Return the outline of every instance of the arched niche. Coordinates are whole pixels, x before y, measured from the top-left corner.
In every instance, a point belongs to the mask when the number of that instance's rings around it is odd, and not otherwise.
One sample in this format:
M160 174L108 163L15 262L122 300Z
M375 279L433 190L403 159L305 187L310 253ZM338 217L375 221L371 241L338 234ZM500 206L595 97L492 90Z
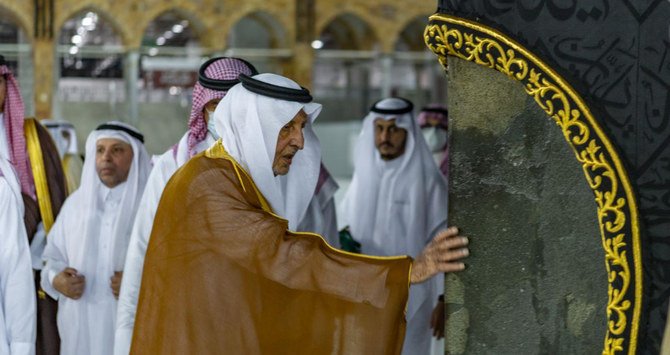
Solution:
M177 141L184 132L190 111L192 91L197 79L197 71L204 59L201 41L203 26L195 17L182 10L173 9L161 13L149 22L143 34L139 54L138 101L138 110L137 125L140 130L153 132L147 138L145 144L151 152L162 152Z
M537 56L505 34L470 20L440 14L432 16L424 34L425 41L443 66L465 66L494 69L522 86L520 95L510 90L492 90L487 82L469 90L470 96L481 95L485 101L498 103L490 117L472 116L469 121L462 118L460 133L456 116L452 120L450 195L450 222L469 226L465 232L471 234L473 260L468 270L458 276L450 275L446 298L453 305L447 329L460 338L452 341L461 348L450 349L450 353L476 353L482 349L494 352L504 345L522 353L562 352L568 344L558 334L593 347L589 353L600 351L604 354L636 353L643 293L642 255L637 204L629 176L618 153L596 119L588 104L566 80ZM514 102L526 98L527 108L540 112L534 118L550 116L551 120L527 121L526 126L512 127L519 115L506 122L500 119ZM541 206L545 202L554 206L553 210L532 220L518 217L528 215L526 203L534 198ZM544 185L555 190L553 200L534 192L538 179L547 177L549 183ZM574 295L587 288L603 301L595 303L585 302ZM552 127L562 149L552 137L545 140L529 139L528 135L548 132L547 127ZM590 197L577 204L566 203L561 195L577 192L582 197ZM517 203L501 206L502 196L486 195L503 189L508 200L519 199ZM545 298L556 300L553 304L543 302L537 291L541 280ZM473 71L450 68L450 76L468 75ZM593 322L582 322L592 312L598 312L603 317ZM545 156L524 157L525 152L533 152L545 147ZM551 174L539 175L538 166L552 167ZM553 312L554 325L538 321ZM593 231L579 234L575 230L593 224ZM522 297L526 297L525 306L509 307ZM552 325L555 332L531 332ZM495 228L500 221L515 222L506 227ZM556 165L559 156L571 160L563 165ZM477 77L465 76L462 83L475 82ZM555 185L567 182L571 183L557 192ZM467 106L468 95L463 95L459 105ZM576 347L566 353L580 353L586 350ZM505 148L515 141L520 149ZM536 348L521 349L531 341ZM553 284L546 281L546 275L553 275ZM504 182L519 176L513 185ZM519 282L526 280L528 287L519 287ZM507 308L503 316L493 313ZM529 233L528 225L538 227ZM497 279L485 280L491 275L497 275ZM450 98L458 94L452 89ZM576 175L582 182L572 181ZM585 336L594 332L601 335Z
M281 22L270 13L265 11L254 11L242 17L232 25L227 35L226 44L225 55L243 58L250 61L260 72L271 72L281 74L283 73L283 63L290 58L291 54L290 46L291 42L284 27Z
M57 87L54 103L54 112L56 117L73 123L80 137L84 137L100 123L111 120L127 120L127 92L124 80L124 49L121 35L116 24L109 15L91 8L86 8L68 18L57 31L56 58L57 62L56 73L57 79L56 83ZM85 139L79 139L80 151L84 151Z
M425 45L422 35L428 15L420 15L409 21L399 33L396 39L392 56L392 67L389 71L390 90L391 94L396 95L410 99L418 108L431 104L439 104L446 105L447 95L447 86L443 68L434 60L434 56Z
M3 5L0 5L0 53L4 56L9 67L19 83L24 104L27 116L34 114L33 100L34 84L33 69L32 48L31 39L29 38L25 29L21 24L19 18L15 16L11 10L5 9Z
M378 47L378 41L371 26L359 17L351 13L344 13L339 15L330 21L319 34L318 39L323 43L320 49L327 50L341 50L370 51Z
M324 106L315 127L322 147L324 162L331 172L338 177L342 192L346 191L346 186L353 173L352 144L360 132L361 119L366 115L371 104L382 96L383 74L379 52L381 46L372 25L353 12L343 12L334 16L320 27L321 29L312 45L315 52L311 89L315 98ZM329 152L338 152L330 155Z
M374 33L372 26L353 13L342 13L333 18L329 23L325 24L312 45L315 50L315 58L313 72L313 89L315 94L324 105L324 109L319 118L320 122L352 121L361 119L366 112L372 102L378 99L381 94L381 86L382 80L378 62L379 42Z

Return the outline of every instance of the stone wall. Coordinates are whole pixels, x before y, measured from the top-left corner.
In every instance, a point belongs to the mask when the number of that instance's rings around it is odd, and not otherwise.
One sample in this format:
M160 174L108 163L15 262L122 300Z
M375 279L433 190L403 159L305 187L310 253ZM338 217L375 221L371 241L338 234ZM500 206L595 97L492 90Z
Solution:
M471 254L466 271L447 277L446 295L449 318L447 325L447 353L454 354L592 354L602 352L606 328L607 283L603 251L596 216L596 205L581 168L560 130L525 92L520 84L493 70L457 59L449 58L450 74L448 83L451 131L450 154L451 155L449 224L459 226L471 241Z

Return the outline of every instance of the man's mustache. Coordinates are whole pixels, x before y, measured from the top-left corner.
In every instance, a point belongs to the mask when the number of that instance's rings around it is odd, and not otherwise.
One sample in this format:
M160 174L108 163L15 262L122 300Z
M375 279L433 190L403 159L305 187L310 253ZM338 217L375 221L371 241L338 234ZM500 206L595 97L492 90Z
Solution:
M390 148L393 148L394 146L391 142L387 141L385 141L379 144L379 146L380 148L386 146Z

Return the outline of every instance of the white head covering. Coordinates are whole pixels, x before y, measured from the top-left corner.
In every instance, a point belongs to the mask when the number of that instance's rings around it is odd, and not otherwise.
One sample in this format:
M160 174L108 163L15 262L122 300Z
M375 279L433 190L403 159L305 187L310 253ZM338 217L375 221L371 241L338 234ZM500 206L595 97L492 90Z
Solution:
M59 120L45 119L40 122L47 128L53 139L61 158L67 154L76 155L78 154L78 142L75 127L70 123L63 120ZM63 136L62 132L68 132L71 138L67 141Z
M364 254L385 256L396 255L407 255L417 257L432 237L437 228L445 224L447 212L447 182L436 166L431 153L409 108L409 112L401 114L388 114L371 112L365 117L362 130L355 147L354 170L352 181L340 207L341 226L349 225L352 236L362 244L361 249ZM397 126L407 131L404 154L394 159L387 161L383 160L375 146L374 123L376 119L395 120ZM396 98L387 98L376 103L373 108L383 110L400 110L412 105L408 101ZM417 297L411 297L408 312L408 320L427 296L429 290L423 290L424 295ZM413 294L423 287L413 287Z
M89 134L86 143L86 158L82 172L81 185L68 200L67 204L73 204L82 215L82 223L78 224L71 232L83 236L81 253L76 256L77 260L70 260L70 266L87 276L86 291L94 300L96 292L109 292L109 278L98 280L91 280L90 276L95 275L102 271L107 275L111 275L116 271L122 270L125 262L125 257L131 231L139 202L143 192L150 169L150 157L142 142L125 131L114 129L97 129ZM119 213L113 224L113 240L114 270L98 270L97 259L99 219L95 218L89 218L86 214L92 213L96 216L96 212L102 208L101 189L105 188L96 171L95 163L97 141L104 138L110 138L117 139L129 144L133 151L132 161L126 182L119 185L113 189L123 189L119 205ZM136 128L121 122L113 121L106 124L122 127L132 132L139 133Z
M219 104L214 113L215 126L217 133L222 139L224 147L231 156L249 172L253 180L276 214L288 220L290 229L294 230L302 219L313 196L319 175L321 155L319 141L312 129L312 124L322 109L321 104L290 101L261 95L248 90L240 83L231 88ZM275 177L272 168L278 136L280 129L295 117L301 109L310 117L303 131L305 147L294 156L288 174ZM265 73L253 76L253 79L277 86L294 89L301 89L299 85L290 79L274 74Z

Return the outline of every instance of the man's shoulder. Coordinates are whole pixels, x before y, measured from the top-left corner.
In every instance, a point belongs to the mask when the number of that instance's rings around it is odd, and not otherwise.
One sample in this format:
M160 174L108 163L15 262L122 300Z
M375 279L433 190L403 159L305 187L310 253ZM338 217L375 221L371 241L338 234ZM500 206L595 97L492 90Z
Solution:
M5 180L8 178L3 175L1 171L0 172L0 194L1 202L4 204L10 200L12 198L13 192L9 183L9 181Z
M243 201L252 206L264 209L269 209L267 203L261 194L248 173L230 156L226 154L214 154L210 151L205 151L193 157L176 172L168 184L168 191L190 198L200 198L212 200L231 198L238 201Z
M150 174L156 174L165 175L169 178L178 168L177 162L173 155L171 150L158 155L153 156L153 166Z
M183 165L182 169L190 169L215 170L225 174L229 174L230 173L234 175L235 165L236 165L234 161L225 157L216 157L208 156L205 152L201 152L190 159Z
M190 159L174 173L173 177L169 184L176 184L183 188L191 184L203 184L211 189L216 190L218 186L227 185L226 182L231 183L235 185L239 184L238 178L235 169L234 163L226 159L208 157L203 152Z

